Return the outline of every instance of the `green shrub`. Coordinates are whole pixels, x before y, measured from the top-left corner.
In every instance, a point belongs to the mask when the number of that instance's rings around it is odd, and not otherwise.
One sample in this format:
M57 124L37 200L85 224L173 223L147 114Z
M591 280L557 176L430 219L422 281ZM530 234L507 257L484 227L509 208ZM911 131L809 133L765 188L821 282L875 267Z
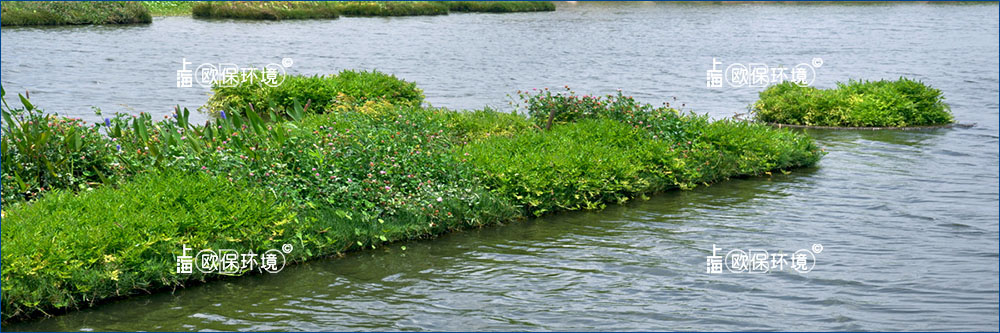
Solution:
M859 127L899 127L949 124L954 121L940 90L932 88L918 81L901 78L896 81L850 81L846 84L838 83L835 89L819 89L786 82L769 87L760 93L759 100L753 105L753 111L759 121L771 123L818 126Z
M195 4L192 8L193 16L199 18L221 18L244 19L274 20L295 19L331 19L339 17L337 10L324 2L296 1L208 1Z
M361 105L369 101L387 101L394 104L405 105L420 105L424 99L423 92L414 84L377 71L359 71L345 70L336 75L314 76L286 75L278 79L281 84L275 87L254 83L242 83L233 87L224 87L217 85L213 88L214 93L204 108L214 113L233 109L243 110L251 103L259 108L272 104L276 107L289 109L297 102L304 105L308 102L312 105L306 110L315 113L321 113L337 106L352 106Z
M0 5L0 26L46 25L114 24L152 23L152 19L149 10L139 2L135 1L3 1Z
M446 4L449 11L456 12L476 12L499 13L522 12L547 11L555 11L555 5L550 1L441 1Z

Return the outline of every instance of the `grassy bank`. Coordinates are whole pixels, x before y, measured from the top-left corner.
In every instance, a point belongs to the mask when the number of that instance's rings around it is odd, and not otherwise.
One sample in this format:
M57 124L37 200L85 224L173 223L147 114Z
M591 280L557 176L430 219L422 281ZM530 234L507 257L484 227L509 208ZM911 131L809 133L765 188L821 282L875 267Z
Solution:
M555 11L555 5L550 1L442 1L447 7L450 12L473 12L496 13L528 12L543 11Z
M193 6L199 2L196 1L142 1L142 3L150 12L152 16L184 16L191 15Z
M389 1L344 1L342 2L332 2L329 4L344 16L368 17L375 16L413 16L436 15L444 15L448 14L448 7L445 5L429 1L397 2Z
M292 1L265 1L261 2L241 1L227 1L225 2L203 2L193 5L192 12L194 17L207 18L265 19L270 20L324 18L335 18L340 15L365 17L372 16L407 16L430 15L447 15L448 7L442 3L423 1L404 2L382 1L330 1L314 2Z
M142 3L134 1L121 1L115 2L93 1L3 1L0 5L0 26L54 25L110 24L152 23L152 18L150 12Z
M196 4L193 9L194 16L204 18L228 18L263 19L333 18L335 13L345 16L364 17L389 16L445 15L451 12L481 12L500 13L542 11L555 11L554 3L547 1L492 1L486 2L464 1L408 1L404 2L386 1L338 1L316 2L276 1L266 2L207 2Z
M174 259L184 245L197 250L227 248L246 254L293 244L289 260L305 260L359 249L381 247L386 243L568 210L600 208L661 191L814 164L822 154L809 138L795 132L739 122L711 121L704 117L640 103L622 94L597 97L547 92L522 94L525 113L511 114L491 110L457 111L424 107L407 99L395 100L374 98L307 107L298 101L269 108L235 106L202 126L189 123L186 109L155 123L149 115L117 115L95 125L44 115L24 97L20 107L4 106L3 171L3 321L11 321L50 312L92 305L95 301L180 285L219 275L174 274ZM376 89L390 91L410 85L384 79ZM319 80L344 80L345 73Z
M851 81L847 83L838 83L835 89L820 89L787 82L769 87L759 94L759 100L753 105L753 112L759 121L774 123L798 125L851 127L900 127L951 124L954 120L940 90L932 88L918 81L902 78L895 81L886 80L876 81Z
M209 1L198 3L192 6L191 13L195 18L222 18L245 19L273 20L296 19L316 19L325 18L330 19L339 17L338 11L328 4L320 2L292 1L222 1L218 2Z

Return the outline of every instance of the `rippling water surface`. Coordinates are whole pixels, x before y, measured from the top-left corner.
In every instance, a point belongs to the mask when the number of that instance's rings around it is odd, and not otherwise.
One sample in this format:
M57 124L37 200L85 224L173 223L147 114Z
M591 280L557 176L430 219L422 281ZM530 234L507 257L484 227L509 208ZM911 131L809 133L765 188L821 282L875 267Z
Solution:
M207 90L175 87L181 57L193 62L269 63L292 57L294 73L321 74L348 68L379 69L419 83L433 105L453 108L506 107L508 93L524 88L570 85L580 92L608 93L619 87L646 102L673 101L720 118L744 111L755 99L758 88L705 88L705 73L714 57L727 64L755 62L792 65L821 57L814 85L824 87L852 78L917 78L943 90L959 122L979 124L973 128L910 132L808 131L830 153L815 167L767 177L735 180L591 213L573 213L391 246L286 268L281 274L245 277L125 300L50 318L3 327L8 330L861 330L998 330L998 58L998 5L761 5L583 4L559 4L557 12L497 15L463 14L435 17L374 18L273 22L205 21L182 17L158 18L150 25L2 29L2 82L7 91L31 90L33 102L51 112L93 118L90 105L109 111L167 113L174 104L194 108L206 102ZM762 249L788 252L823 244L811 273L705 274L705 263L714 243L724 249Z

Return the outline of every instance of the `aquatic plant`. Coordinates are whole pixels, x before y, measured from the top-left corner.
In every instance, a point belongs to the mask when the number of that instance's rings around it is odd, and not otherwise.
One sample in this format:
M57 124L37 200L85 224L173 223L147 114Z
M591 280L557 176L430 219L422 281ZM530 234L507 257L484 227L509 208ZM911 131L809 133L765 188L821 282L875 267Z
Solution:
M310 103L310 112L324 112L338 105L359 105L371 101L385 101L395 105L420 105L424 98L423 92L414 83L405 81L394 76L375 71L361 71L345 70L335 75L313 76L291 75L280 75L277 80L282 83L275 87L254 83L241 83L232 87L214 86L212 95L204 108L212 113L232 109L241 109L251 104L261 107L266 107L272 104L276 107L290 109L296 101L303 104Z
M177 16L192 15L192 7L200 1L140 1L150 12L154 16Z
M535 104L529 115L558 115L553 123L488 109L469 112L423 107L410 98L389 99L371 91L384 85L339 84L339 97L322 112L312 111L324 102L305 84L287 93L291 101L234 104L203 124L191 124L189 110L177 108L174 114L155 120L148 114L114 114L93 125L73 125L102 150L90 150L73 142L80 136L54 133L64 129L51 116L35 115L54 124L23 124L36 109L25 96L23 109L4 114L4 190L3 267L2 320L8 321L90 305L101 300L172 287L217 276L175 274L174 256L180 254L182 244L197 249L229 248L244 253L291 243L296 250L288 260L299 261L467 228L506 222L566 210L593 209L642 197L653 192L813 164L823 155L809 138L799 133L746 122L710 121L705 117L642 104L620 93L599 99L540 94L525 97ZM86 178L84 191L74 182L47 182L46 195L7 198L9 175L45 174L46 161L62 161L64 155L98 161L89 166L114 176ZM42 149L52 154L29 154L17 140L38 144L40 135L60 138ZM316 106L299 104L301 98L317 98Z
M0 5L0 26L54 25L110 24L152 23L152 18L149 10L139 2L135 1L3 1Z
M330 3L338 12L345 16L371 17L372 16L411 16L434 15L448 15L448 6L439 3L430 1L337 1Z
M857 127L898 127L939 125L952 123L954 119L941 91L918 81L901 78L899 80L861 81L852 80L847 83L838 83L835 89L819 89L788 82L770 86L759 94L759 100L754 103L752 110L757 120L770 123L817 126Z
M605 96L577 95L566 86L564 91L556 92L546 89L519 92L519 107L525 108L538 130L507 137L495 136L466 145L455 151L465 156L478 171L478 176L491 191L518 204L529 214L538 215L565 210L598 209L609 203L621 203L652 193L674 188L689 189L699 184L719 181L730 177L758 175L777 170L813 165L824 153L806 136L787 130L776 130L765 125L726 120L710 121L707 116L682 113L674 109L643 104L619 92Z
M110 139L99 132L97 127L88 125L83 120L44 113L33 105L25 95L18 94L22 107L10 107L5 98L6 92L0 88L2 103L3 134L0 149L3 161L0 165L3 187L2 202L6 204L13 200L29 200L46 191L58 188L86 189L117 178L123 171L117 163L115 146Z
M295 19L335 18L340 15L349 16L405 16L428 15L447 15L448 7L441 3L425 1L321 1L314 2L304 1L227 1L225 2L205 2L194 5L192 9L193 16L201 18L225 18L274 20Z
M192 15L197 18L221 18L275 20L294 19L333 19L339 17L338 11L328 4L321 2L298 1L208 1L198 3L192 6Z
M554 4L550 1L440 1L446 5L449 11L454 12L474 12L497 13L525 12L546 11L553 11L556 9Z

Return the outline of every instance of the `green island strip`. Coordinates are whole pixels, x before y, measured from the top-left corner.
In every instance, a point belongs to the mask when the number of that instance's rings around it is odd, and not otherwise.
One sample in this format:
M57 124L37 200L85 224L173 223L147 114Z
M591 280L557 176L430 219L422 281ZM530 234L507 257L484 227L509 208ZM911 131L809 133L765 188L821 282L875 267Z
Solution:
M550 1L440 1L446 5L449 11L454 12L471 12L494 13L529 12L544 11L555 11L557 7Z
M152 17L148 8L138 1L3 1L0 4L0 26L61 25L112 24L125 24L152 23Z
M176 262L183 249L232 249L242 253L259 253L291 244L290 262L330 257L349 251L390 246L392 242L430 237L451 231L512 222L556 212L598 209L674 189L687 189L733 177L753 176L813 165L825 154L809 137L799 132L735 120L711 120L706 116L640 103L620 92L604 96L581 96L567 89L518 92L519 112L507 113L489 109L456 111L425 106L423 94L415 84L378 72L348 71L326 76L287 76L279 87L252 85L218 88L206 107L216 115L202 125L191 124L186 108L155 122L149 114L109 116L95 124L42 112L24 95L17 108L3 102L2 171L2 318L5 323L86 307L106 300L172 288L227 276L218 274L177 274Z
M298 19L331 19L339 17L339 13L330 3L322 2L294 1L263 1L259 2L251 1L231 1L219 2L209 1L196 4L192 7L192 16L198 18L221 18L244 19L271 20Z
M789 127L805 127L847 129L876 128L893 128L908 129L949 127L954 124L954 119L941 91L918 81L902 78L898 80L862 81L851 80L847 83L838 83L835 89L820 89L789 82L773 85L760 92L759 99L752 107L752 111L757 121Z
M152 23L152 16L172 16L191 15L198 18L215 18L273 20L298 19L334 19L340 16L365 17L434 15L446 15L450 12L471 12L504 13L543 11L555 11L555 5L550 1L491 1L487 2L465 1L255 1L3 1L0 23L4 26L108 24Z

